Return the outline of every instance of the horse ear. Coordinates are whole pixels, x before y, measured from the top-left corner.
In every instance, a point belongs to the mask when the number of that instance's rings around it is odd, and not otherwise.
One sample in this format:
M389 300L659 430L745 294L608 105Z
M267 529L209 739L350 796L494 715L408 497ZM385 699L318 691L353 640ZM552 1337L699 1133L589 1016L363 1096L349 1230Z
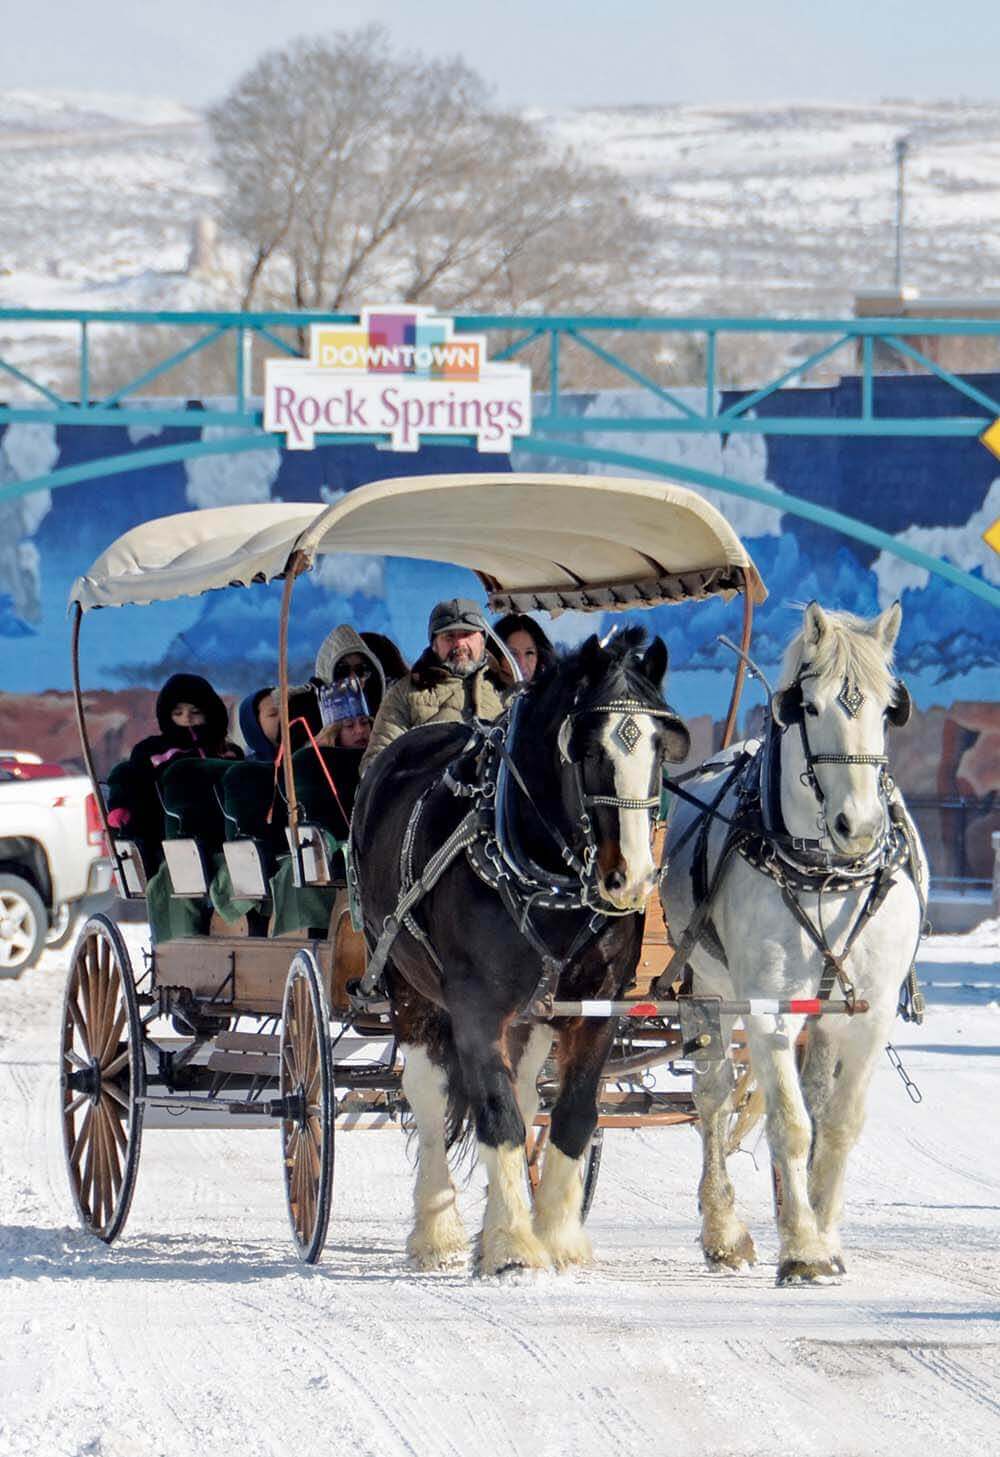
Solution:
M640 670L647 679L654 685L658 686L662 683L666 673L668 664L668 651L666 645L659 636L655 636L646 651L640 663Z
M902 616L901 604L897 600L873 621L870 627L872 634L880 643L887 656L892 652L900 631Z
M771 710L773 718L778 727L784 729L801 720L803 711L801 684L795 683L791 687L776 691L771 698Z
M912 701L911 696L904 682L900 679L895 679L893 696L886 711L887 720L895 727L902 727L908 722L912 711Z
M818 645L826 632L828 627L828 618L826 612L814 599L806 606L804 614L804 640L812 646Z
M592 680L601 676L606 668L607 655L597 634L592 634L583 644L580 650L579 659L582 672L586 678Z
M686 726L680 718L674 717L663 721L663 730L665 749L665 756L671 763L679 763L686 759L690 753L691 743L690 734Z

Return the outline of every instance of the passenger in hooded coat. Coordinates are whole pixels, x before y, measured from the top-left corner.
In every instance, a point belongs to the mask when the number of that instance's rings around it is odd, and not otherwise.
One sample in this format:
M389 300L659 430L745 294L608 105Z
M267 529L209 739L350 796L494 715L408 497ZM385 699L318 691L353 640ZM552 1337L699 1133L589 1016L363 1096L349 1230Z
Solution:
M280 740L280 713L274 695L274 687L263 687L241 700L238 711L238 723L247 751L247 757L250 761L274 764Z
M129 763L139 772L146 771L157 776L168 763L181 756L242 759L242 750L228 739L228 711L225 704L206 679L195 674L175 674L166 681L157 698L156 715L160 733L141 740L132 750Z

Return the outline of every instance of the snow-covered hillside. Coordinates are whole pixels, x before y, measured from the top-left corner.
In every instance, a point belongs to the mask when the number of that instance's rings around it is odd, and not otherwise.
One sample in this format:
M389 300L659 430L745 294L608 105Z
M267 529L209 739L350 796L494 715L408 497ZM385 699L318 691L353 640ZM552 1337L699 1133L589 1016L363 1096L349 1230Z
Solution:
M623 183L659 225L660 285L648 306L668 312L849 314L855 289L886 285L893 275L894 139L909 136L906 279L927 294L1000 293L1000 104L883 102L878 104L643 107L587 110L554 116L536 113L558 146L621 171ZM0 92L0 156L4 165L0 217L0 306L163 307L225 306L237 297L234 277L195 282L183 274L193 219L213 209L218 191L207 128L196 112L170 101L93 93Z

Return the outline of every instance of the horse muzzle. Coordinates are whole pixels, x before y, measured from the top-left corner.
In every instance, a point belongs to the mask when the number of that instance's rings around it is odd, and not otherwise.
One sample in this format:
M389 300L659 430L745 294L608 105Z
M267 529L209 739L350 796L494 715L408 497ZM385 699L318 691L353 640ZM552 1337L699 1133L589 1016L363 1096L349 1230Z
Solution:
M617 866L597 879L597 888L599 896L619 912L636 912L642 910L655 885L655 874L653 870L637 879L629 876L623 866Z

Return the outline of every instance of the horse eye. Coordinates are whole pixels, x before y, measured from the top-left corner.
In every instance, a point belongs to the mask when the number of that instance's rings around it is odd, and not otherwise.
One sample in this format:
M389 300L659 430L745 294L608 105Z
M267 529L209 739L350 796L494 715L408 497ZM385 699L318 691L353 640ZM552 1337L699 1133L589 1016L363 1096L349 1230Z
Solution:
M805 713L813 717L819 716L819 711L814 704L809 703L804 706Z

